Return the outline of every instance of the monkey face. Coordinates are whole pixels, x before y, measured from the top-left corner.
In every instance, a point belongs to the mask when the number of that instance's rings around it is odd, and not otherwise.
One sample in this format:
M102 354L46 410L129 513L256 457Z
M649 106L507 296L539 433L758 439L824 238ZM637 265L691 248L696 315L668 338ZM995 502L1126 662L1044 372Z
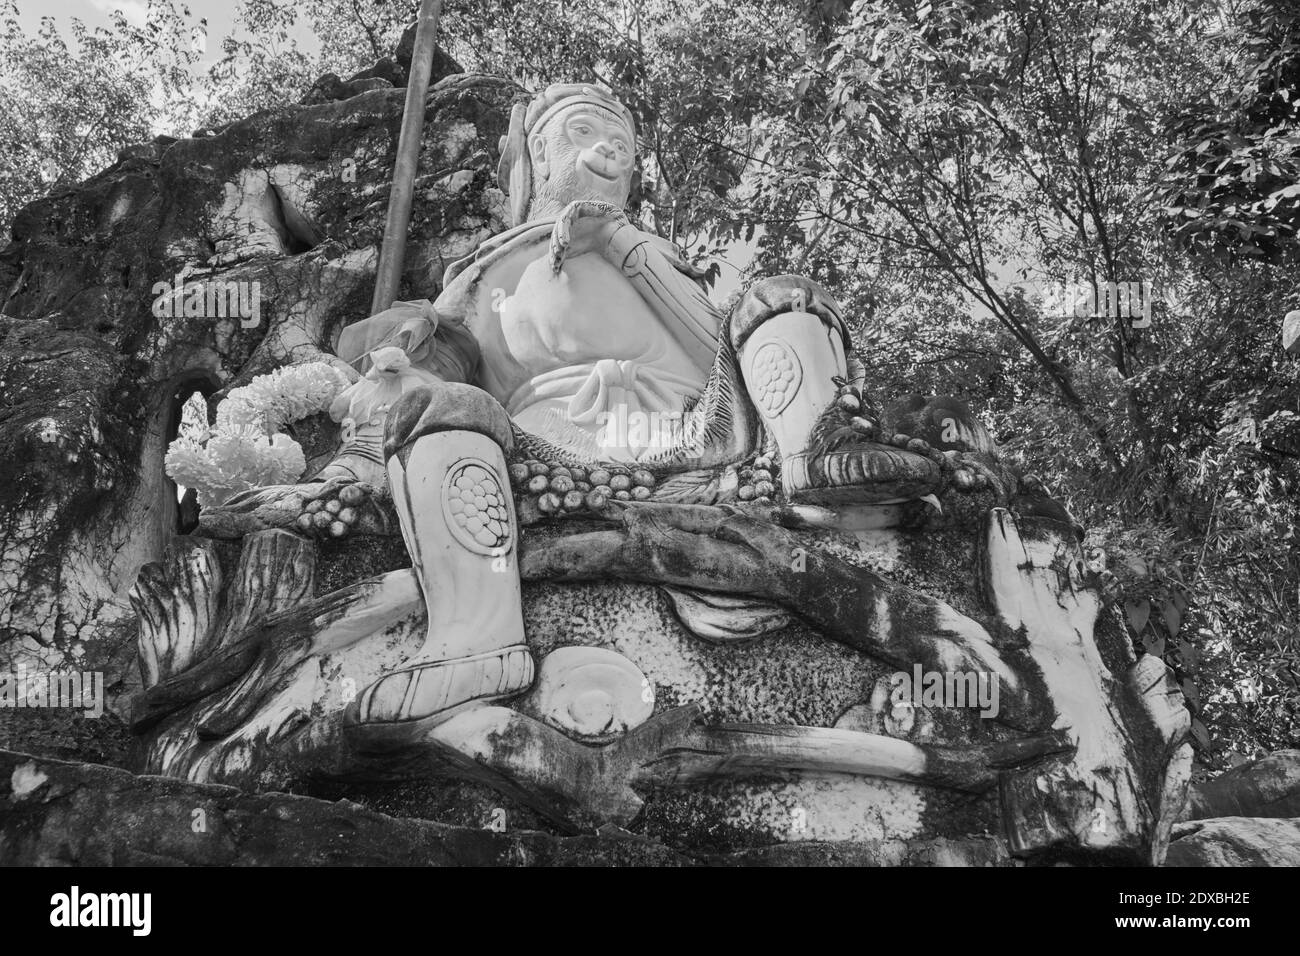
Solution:
M548 198L562 203L582 199L599 199L621 207L625 205L630 191L635 161L635 150L632 134L617 116L596 106L577 105L556 117L531 138L530 145L534 168L542 182L541 192Z
M630 190L634 161L634 150L629 133L622 124L607 114L603 117L596 111L577 109L564 118L564 131L575 152L579 183L608 200L623 206Z

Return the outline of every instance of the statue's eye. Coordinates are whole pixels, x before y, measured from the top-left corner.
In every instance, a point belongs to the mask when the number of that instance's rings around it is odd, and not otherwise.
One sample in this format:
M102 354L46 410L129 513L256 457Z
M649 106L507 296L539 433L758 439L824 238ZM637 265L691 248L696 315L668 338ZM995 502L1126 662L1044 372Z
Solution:
M615 146L617 150L621 153L627 153L629 148L627 144L622 140L615 140Z
M574 132L579 135L584 136L591 134L591 128L584 124L579 124L574 126Z

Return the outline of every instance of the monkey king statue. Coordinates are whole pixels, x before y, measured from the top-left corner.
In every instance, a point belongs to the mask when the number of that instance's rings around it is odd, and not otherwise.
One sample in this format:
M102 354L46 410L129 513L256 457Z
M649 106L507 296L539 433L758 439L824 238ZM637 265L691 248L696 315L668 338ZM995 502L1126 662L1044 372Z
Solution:
M1187 715L1163 661L1138 657L1081 557L1074 523L1038 482L1006 467L981 423L956 399L914 397L877 407L837 304L817 283L790 274L756 281L725 317L706 296L701 276L670 243L637 227L624 212L635 168L636 132L630 111L598 87L565 83L513 107L497 173L514 223L448 268L437 300L401 303L344 329L335 351L366 374L335 399L329 415L345 426L335 458L305 483L246 491L200 514L200 530L142 572L135 593L145 685L133 716L149 772L244 785L294 787L310 780L469 777L532 808L565 830L638 820L660 840L686 840L683 819L707 834L738 830L737 845L805 839L876 841L885 862L938 839L962 862L1068 852L1158 860L1188 780ZM394 513L411 567L365 565L317 595L318 570L354 542L319 549L314 537L367 534L386 548ZM993 707L893 694L899 674L934 687L991 686ZM243 539L235 574L213 543ZM796 807L808 825L794 828L772 808Z
M441 380L404 394L391 413L382 450L403 533L430 608L428 639L418 657L363 692L360 713L366 723L427 718L468 702L509 697L531 686L534 666L524 638L516 557L517 528L505 455L518 441L553 462L592 469L609 462L633 462L652 477L731 464L754 454L763 428L774 438L782 465L782 490L793 501L876 502L926 494L937 488L940 466L925 455L870 442L870 428L856 445L823 455L813 449L814 426L837 397L837 383L861 378L838 307L818 284L792 275L757 282L727 321L706 298L699 276L670 243L635 226L624 213L635 165L636 137L631 113L609 94L588 85L556 85L514 112L498 175L509 196L516 227L485 242L470 259L453 264L433 308L438 328L417 363ZM341 353L368 351L390 334L398 317L385 313L347 328ZM628 421L643 423L640 429L609 427Z

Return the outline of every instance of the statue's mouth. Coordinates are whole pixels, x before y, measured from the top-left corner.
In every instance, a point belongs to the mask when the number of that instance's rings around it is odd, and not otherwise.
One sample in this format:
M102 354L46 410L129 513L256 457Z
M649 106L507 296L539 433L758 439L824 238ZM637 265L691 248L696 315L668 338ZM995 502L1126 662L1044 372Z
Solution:
M590 163L584 160L582 163L585 169L598 179L608 182L616 182L619 178L616 173L611 174L600 171Z

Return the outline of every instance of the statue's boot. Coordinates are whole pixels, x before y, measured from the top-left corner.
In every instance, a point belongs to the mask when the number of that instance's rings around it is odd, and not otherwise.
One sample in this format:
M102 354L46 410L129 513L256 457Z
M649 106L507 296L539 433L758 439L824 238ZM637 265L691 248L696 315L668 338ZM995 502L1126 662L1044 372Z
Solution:
M382 486L386 475L386 468L383 453L383 424L367 423L355 427L351 434L344 434L342 444L334 458L312 478L313 482L326 481L335 477L369 484L376 487Z
M867 440L825 442L826 421L840 392L834 378L848 379L849 337L834 300L816 283L794 276L780 276L762 280L749 289L731 317L731 335L751 399L780 448L782 490L790 501L823 504L889 502L913 499L942 489L942 468L926 455Z
M357 720L366 725L444 718L472 703L503 699L525 691L533 682L534 661L525 643L517 553L517 524L503 450L511 445L510 423L502 407L483 391L466 385L441 384L418 388L402 396L388 417L384 447L390 484L404 539L427 606L428 628L422 648L399 669L379 679L364 690L357 701Z

